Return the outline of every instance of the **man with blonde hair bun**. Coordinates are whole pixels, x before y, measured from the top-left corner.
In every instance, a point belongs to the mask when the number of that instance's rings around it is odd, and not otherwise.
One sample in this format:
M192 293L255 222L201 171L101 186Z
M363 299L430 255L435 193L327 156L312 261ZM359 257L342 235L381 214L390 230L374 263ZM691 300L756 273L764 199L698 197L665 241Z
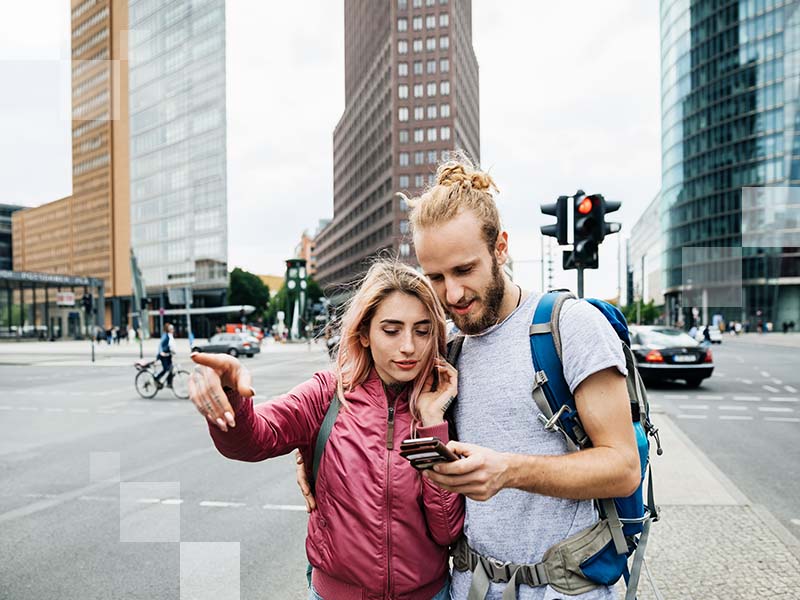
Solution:
M544 429L531 395L534 385L534 369L529 340L529 325L542 292L527 292L511 281L502 268L509 256L508 233L502 229L492 190L497 191L492 178L460 155L438 167L437 184L410 202L413 239L418 260L457 328L466 336L456 366L459 372L459 399L450 409L460 441L448 444L462 459L437 466L425 475L442 488L467 496L464 538L460 550L477 560L476 569L461 571L457 557L450 597L457 599L485 597L489 599L552 600L557 598L614 599L611 587L589 584L565 591L561 585L544 580L524 582L515 576L516 587L503 593L513 575L507 568L505 576L486 572L481 564L537 565L549 548L598 521L591 499L629 496L640 484L640 466L627 393L625 360L617 336L600 312L584 301L567 300L559 320L564 374L593 447L571 453L562 436Z

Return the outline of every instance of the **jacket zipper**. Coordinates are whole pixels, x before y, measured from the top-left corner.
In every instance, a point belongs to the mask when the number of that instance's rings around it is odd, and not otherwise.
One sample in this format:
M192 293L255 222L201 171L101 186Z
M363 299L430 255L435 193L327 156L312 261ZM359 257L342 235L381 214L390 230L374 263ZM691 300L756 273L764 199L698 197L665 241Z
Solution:
M391 545L391 498L390 479L391 451L393 447L394 421L396 398L395 398L392 405L388 406L386 446L387 450L386 457L386 465L385 476L387 516L386 524L387 538L387 587L386 592L387 598L391 596L391 580L392 576L391 569L391 558L392 554Z

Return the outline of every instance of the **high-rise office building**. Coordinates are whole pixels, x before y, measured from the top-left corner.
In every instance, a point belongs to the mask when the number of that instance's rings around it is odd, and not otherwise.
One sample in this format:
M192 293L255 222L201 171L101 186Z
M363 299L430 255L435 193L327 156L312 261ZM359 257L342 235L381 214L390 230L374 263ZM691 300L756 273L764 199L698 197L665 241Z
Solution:
M72 147L73 195L35 208L16 212L13 216L14 270L66 274L103 279L106 299L105 321L119 325L127 319L131 289L129 258L130 222L128 159L128 9L126 0L71 0Z
M369 257L388 250L410 264L416 264L408 229L407 206L396 194L399 190L414 196L433 183L436 164L452 150L463 149L476 163L480 160L478 67L472 44L471 0L344 0L345 41L345 110L334 132L334 173L333 220L316 236L317 280L324 286L349 282L366 269Z
M794 194L767 189L753 194L744 188L770 188L800 185L800 2L780 0L661 0L662 160L661 210L664 238L665 291L668 321L689 323L702 306L704 315L719 313L729 320L775 322L800 321L800 243L790 231L800 229L800 203Z
M0 204L0 270L11 270L13 266L12 225L12 214L17 211L25 207L14 205Z
M130 0L131 47L130 68L131 173L131 206L132 244L149 295L159 296L163 307L167 288L188 286L193 289L196 305L221 305L227 285L227 242L225 0L176 0L167 4L152 0Z

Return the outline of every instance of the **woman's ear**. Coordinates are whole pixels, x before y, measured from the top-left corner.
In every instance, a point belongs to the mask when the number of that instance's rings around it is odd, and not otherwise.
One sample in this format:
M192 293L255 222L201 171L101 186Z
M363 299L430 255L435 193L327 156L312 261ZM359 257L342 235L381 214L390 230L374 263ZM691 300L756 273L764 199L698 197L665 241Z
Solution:
M369 340L368 336L362 333L359 333L359 340L362 346L362 347L367 348L369 347Z

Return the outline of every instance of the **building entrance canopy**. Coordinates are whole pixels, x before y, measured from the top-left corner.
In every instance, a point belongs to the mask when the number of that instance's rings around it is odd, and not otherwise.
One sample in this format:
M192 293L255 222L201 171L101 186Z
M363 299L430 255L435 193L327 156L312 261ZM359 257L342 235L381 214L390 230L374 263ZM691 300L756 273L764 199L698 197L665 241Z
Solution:
M28 338L57 339L65 336L79 338L91 333L89 329L91 324L103 327L104 281L97 278L33 272L0 270L0 338ZM87 313L83 295L91 295L91 313Z

